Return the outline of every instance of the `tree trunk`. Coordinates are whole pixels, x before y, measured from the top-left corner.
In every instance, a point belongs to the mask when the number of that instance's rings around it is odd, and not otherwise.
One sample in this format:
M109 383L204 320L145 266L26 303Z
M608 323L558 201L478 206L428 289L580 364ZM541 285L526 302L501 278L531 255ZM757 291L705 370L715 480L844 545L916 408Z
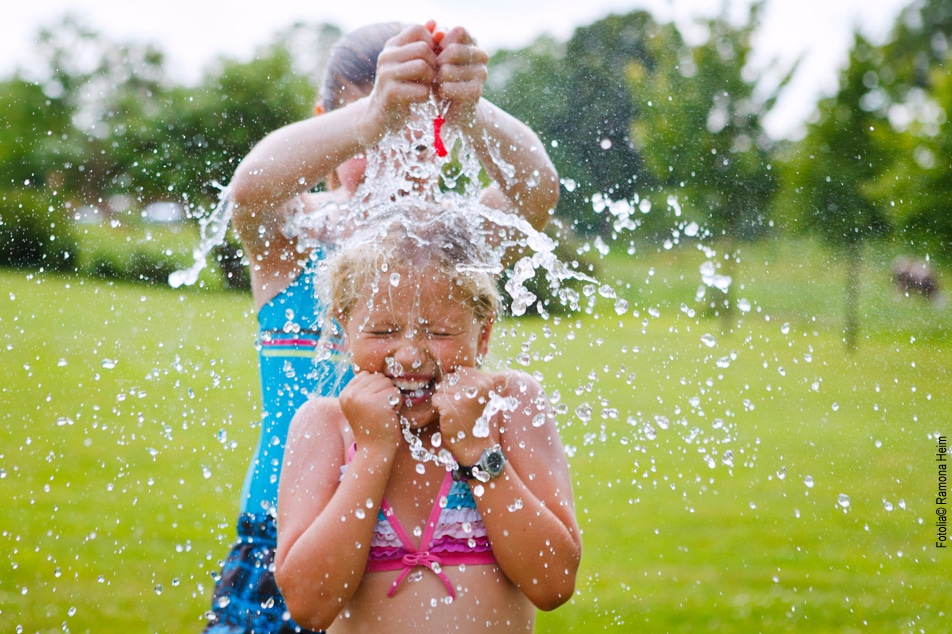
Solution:
M858 305L862 258L860 241L850 241L847 245L847 272L845 302L845 312L844 341L847 348L851 351L857 350L860 325L859 324Z

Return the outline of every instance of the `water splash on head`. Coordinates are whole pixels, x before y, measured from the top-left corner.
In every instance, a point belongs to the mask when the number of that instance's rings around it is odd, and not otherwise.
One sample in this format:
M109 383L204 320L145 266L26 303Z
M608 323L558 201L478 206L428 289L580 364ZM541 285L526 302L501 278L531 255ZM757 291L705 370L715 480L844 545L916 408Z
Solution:
M555 254L555 242L515 213L489 207L479 201L485 180L479 158L466 137L456 128L442 123L447 108L432 99L412 107L412 114L405 128L390 133L366 152L366 167L364 179L342 215L348 225L341 230L351 237L342 242L340 248L375 248L380 236L396 223L404 225L411 234L437 216L457 217L482 244L476 245L481 254L458 264L459 270L486 271L496 275L503 271L503 263L512 261L511 253L519 253L505 286L510 311L517 316L524 314L538 298L525 286L541 270L550 286L555 292L569 279L594 280L560 261ZM306 250L325 231L325 216L298 214L288 224L287 230ZM514 177L514 171L487 142L490 157L503 176Z

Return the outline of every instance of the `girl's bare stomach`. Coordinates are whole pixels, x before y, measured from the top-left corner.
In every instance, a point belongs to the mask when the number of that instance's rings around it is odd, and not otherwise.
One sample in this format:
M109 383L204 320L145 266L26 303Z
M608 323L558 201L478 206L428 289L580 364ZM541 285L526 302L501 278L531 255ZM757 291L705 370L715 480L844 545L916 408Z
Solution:
M470 565L466 566L444 566L443 571L456 591L456 598L451 600L443 581L432 571L418 566L399 585L393 598L386 595L401 571L373 572L365 573L359 590L328 630L329 634L365 633L386 634L418 631L437 632L469 632L487 630L500 633L533 631L536 611L534 606L509 580L496 565Z

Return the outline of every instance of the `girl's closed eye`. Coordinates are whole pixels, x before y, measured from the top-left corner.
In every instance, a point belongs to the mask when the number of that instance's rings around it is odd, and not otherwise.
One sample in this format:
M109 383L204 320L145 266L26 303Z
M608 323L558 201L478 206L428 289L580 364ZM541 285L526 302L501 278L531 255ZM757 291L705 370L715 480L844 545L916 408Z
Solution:
M391 324L368 324L362 328L362 333L375 337L385 337L400 333L399 327Z
M437 339L454 337L459 333L450 329L442 328L424 328L422 331L427 338Z

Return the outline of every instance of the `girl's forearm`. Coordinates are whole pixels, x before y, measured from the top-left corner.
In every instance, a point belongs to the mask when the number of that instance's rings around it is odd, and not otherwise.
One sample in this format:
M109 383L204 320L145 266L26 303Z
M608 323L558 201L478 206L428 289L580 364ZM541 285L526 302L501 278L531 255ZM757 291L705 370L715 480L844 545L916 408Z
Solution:
M374 133L365 129L366 99L360 99L344 107L322 115L293 123L272 132L259 142L239 164L230 186L230 195L237 208L243 206L258 209L277 205L296 195L309 191L343 162L364 150Z
M482 514L497 562L510 580L541 610L552 610L567 601L574 592L575 580L581 554L580 538L573 522L565 521L562 517L572 517L574 512L571 508L562 509L560 514L548 508L527 487L510 465L501 477L484 485L482 495L475 498Z
M275 576L293 618L310 629L326 629L347 604L360 584L364 573L377 517L376 510L380 505L389 475L392 460L384 461L358 450L339 486L328 504L300 536L288 547L284 556L276 559Z
M537 230L544 228L548 221L550 212L557 204L559 192L558 175L539 138L528 126L485 99L481 99L476 110L475 125L467 133L487 174L492 178L495 186L508 200L512 209L521 215Z

